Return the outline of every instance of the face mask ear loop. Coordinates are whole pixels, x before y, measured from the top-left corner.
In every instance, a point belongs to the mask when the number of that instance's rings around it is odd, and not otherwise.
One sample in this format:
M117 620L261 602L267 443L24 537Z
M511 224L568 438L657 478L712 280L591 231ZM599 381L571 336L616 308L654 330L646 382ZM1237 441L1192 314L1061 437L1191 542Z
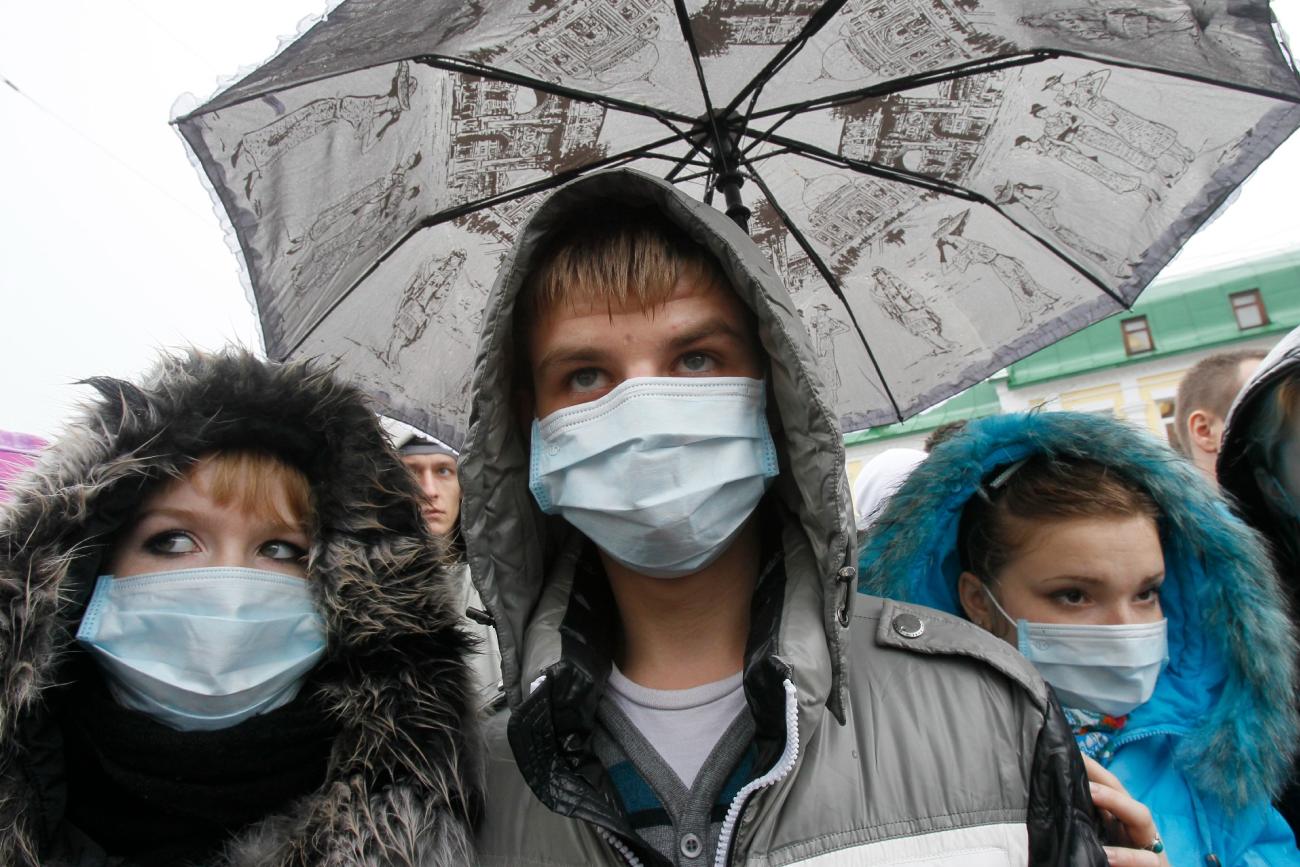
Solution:
M1019 636L1018 622L1012 618L1010 616L989 589L988 584L980 578L980 586L987 596L997 610L1016 631L1017 639Z

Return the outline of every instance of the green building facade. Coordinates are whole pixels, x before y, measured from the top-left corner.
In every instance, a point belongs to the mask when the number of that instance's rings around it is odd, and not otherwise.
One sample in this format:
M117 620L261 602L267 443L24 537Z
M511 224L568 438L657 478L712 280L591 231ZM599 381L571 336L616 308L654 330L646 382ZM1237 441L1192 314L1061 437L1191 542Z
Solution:
M1106 412L1141 425L1164 438L1173 424L1173 396L1184 372L1204 356L1229 349L1270 347L1283 335L1300 324L1300 247L1289 251L1192 274L1157 281L1144 291L1132 309L1109 317L1015 363L988 380L905 422L848 434L845 438L851 479L866 459L889 447L920 447L931 431L947 422L1033 408Z

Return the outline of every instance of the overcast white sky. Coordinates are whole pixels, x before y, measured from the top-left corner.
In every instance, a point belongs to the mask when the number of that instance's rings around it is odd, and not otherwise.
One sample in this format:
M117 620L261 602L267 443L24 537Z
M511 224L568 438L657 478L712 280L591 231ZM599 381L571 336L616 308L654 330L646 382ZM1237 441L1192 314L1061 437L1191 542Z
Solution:
M213 348L232 340L257 347L257 328L219 222L169 120L175 100L186 91L205 99L221 79L267 58L276 50L279 36L295 34L301 20L325 11L325 0L224 0L220 3L133 0L36 3L0 0L0 119L0 428L51 436L83 390L72 382L99 373L132 378L148 367L161 348L191 345ZM1296 204L1300 188L1300 137L1293 137L1264 164L1218 221L1192 240L1169 270L1183 272L1300 243ZM1296 44L1300 44L1300 1L1284 0L1274 5Z

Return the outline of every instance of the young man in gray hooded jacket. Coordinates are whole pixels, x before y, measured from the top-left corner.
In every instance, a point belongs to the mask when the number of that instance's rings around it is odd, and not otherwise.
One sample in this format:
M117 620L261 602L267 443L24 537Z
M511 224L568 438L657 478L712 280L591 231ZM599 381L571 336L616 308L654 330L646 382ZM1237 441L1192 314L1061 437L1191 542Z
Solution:
M498 626L509 709L488 724L488 816L477 840L484 865L1102 864L1083 769L1068 728L1043 682L1018 654L965 621L856 593L854 531L841 440L794 305L755 244L726 217L646 175L618 169L575 181L545 201L524 228L488 303L477 363L473 415L465 460L462 522L474 578Z

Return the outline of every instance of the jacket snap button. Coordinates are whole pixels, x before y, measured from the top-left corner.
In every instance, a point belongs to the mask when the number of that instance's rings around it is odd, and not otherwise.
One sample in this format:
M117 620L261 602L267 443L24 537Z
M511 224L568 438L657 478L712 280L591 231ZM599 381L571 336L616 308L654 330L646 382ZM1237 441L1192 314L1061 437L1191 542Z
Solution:
M905 638L912 639L920 637L925 631L924 622L917 616L910 613L904 613L896 616L892 621L892 627L896 633Z
M692 833L687 833L680 838L680 850L683 856L690 859L694 859L700 855L703 847L700 838L696 835Z
M1220 859L1214 854L1210 854L1206 856L1205 862L1209 867L1220 867Z

